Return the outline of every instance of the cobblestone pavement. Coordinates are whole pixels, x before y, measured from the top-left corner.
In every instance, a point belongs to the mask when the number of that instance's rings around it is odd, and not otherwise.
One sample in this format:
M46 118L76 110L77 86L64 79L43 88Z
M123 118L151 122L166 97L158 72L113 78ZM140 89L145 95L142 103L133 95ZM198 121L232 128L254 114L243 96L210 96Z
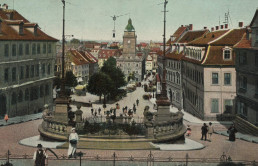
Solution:
M234 142L229 142L227 137L221 135L215 134L212 135L212 142L200 140L201 134L201 125L197 124L190 124L192 128L192 134L189 138L205 145L206 147L200 150L186 151L162 151L156 150L151 153L156 157L161 157L166 158L170 157L177 158L184 158L188 152L189 158L220 158L224 151L226 155L230 155L233 161L236 160L258 160L257 150L258 148L258 144L244 141L238 139ZM0 156L4 156L9 149L12 157L24 155L32 155L36 148L19 145L19 140L37 135L39 135L38 130L38 126L43 120L35 120L31 121L13 125L2 127L0 129L0 136L1 134L0 145L1 149ZM117 151L115 150L84 150L80 150L85 153L86 156L96 156L111 157L114 151L120 157L128 157L132 156L141 157L147 157L150 152L143 150ZM59 155L67 155L67 150L63 149L53 149ZM218 124L214 125L215 130L225 128L219 124Z

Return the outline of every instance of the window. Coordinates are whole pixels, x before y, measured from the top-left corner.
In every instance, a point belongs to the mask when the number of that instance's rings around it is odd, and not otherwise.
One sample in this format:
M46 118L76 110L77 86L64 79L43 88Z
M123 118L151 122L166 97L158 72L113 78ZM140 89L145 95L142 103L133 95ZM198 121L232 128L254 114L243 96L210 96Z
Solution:
M225 99L224 102L224 113L232 113L233 103L234 102L230 99Z
M19 44L19 55L22 56L23 54L23 44Z
M223 50L224 60L228 60L231 59L231 50L228 48L226 48Z
M238 114L240 114L246 117L247 117L248 113L247 111L247 107L245 103L239 102L238 103L237 107L238 105Z
M46 44L45 42L43 45L43 54L46 54L46 48L47 50Z
M28 78L29 78L29 65L26 65L26 73L25 77Z
M247 89L247 78L243 76L240 76L239 82L240 80L239 85L240 83L240 88L247 90L245 89Z
M52 53L52 49L51 44L48 44L48 53Z
M243 54L244 55L239 55L239 64L242 65L246 64L247 62L247 56L245 51Z
M8 82L9 80L9 68L5 68L4 73L5 82Z
M218 73L212 73L212 84L218 84Z
M45 73L45 64L42 64L42 74L44 77Z
M40 44L39 42L37 45L37 54L40 54L41 53Z
M12 47L12 56L16 56L16 44L13 44Z
M30 47L28 43L25 45L25 54L28 55L30 54Z
M224 73L224 85L231 85L231 73Z
M10 45L6 44L4 46L4 53L5 57L8 57L9 55L9 46Z
M16 81L16 67L13 67L12 70L12 81Z
M34 77L34 65L31 65L31 74L30 72L31 78Z
M32 55L36 55L36 44L34 42L32 45Z
M51 69L51 64L48 64L48 68L47 71L48 75L50 75Z
M49 85L46 85L45 88L45 95L48 96L49 94Z
M211 99L211 113L219 113L219 109L217 108L219 108L218 99Z
M13 92L12 95L11 104L13 105L17 103L17 96L15 92Z
M258 67L258 51L256 51L255 58L255 66Z
M36 67L36 72L35 74L38 78L39 74L39 64L37 64Z
M24 67L22 65L20 68L20 79L21 81L24 77Z
M43 97L44 95L44 85L41 85L40 88L40 97Z
M28 101L29 99L29 92L28 87L25 91L25 101Z
M18 102L22 102L23 100L23 94L22 90L20 90L18 96Z

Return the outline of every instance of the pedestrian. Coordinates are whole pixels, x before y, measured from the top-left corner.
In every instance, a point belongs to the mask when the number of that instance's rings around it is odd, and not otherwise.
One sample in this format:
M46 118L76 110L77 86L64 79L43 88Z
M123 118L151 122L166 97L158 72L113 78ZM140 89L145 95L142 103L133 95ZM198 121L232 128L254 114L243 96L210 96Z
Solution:
M136 107L133 107L134 114L136 114Z
M235 137L236 139L235 134L235 133L239 132L236 130L238 129L236 129L234 124L232 124L229 128L227 132L229 135L229 141L235 141Z
M187 125L187 130L186 135L189 136L191 135L191 129L189 125Z
M72 157L76 158L76 152L77 146L79 139L78 135L75 130L75 128L72 128L71 131L72 131L70 135L69 136L69 145L68 154L68 158L72 158Z
M89 106L92 107L92 104L90 100L89 101Z
M111 115L113 112L113 108L111 106L110 111Z
M100 116L101 109L99 106L98 113Z
M130 110L129 108L128 115L128 116L132 116L132 112L133 113L131 108Z
M6 124L9 119L8 115L6 113L4 119L6 122Z
M113 113L116 117L116 109L115 110L114 108Z
M92 109L91 107L91 113L93 116L94 111L93 107Z
M48 157L45 150L43 148L41 144L38 144L37 147L38 148L34 153L33 159L35 162L34 161L34 166L45 166L46 164L46 158Z
M137 97L136 103L138 107L139 104L139 99Z
M97 112L96 109L94 115L97 116Z
M120 106L117 102L116 107L116 109L120 109Z
M203 140L204 137L206 142L207 138L208 126L207 127L206 123L204 123L201 129L202 131L202 136L201 140Z
M208 133L208 138L211 143L211 137L214 131L214 129L211 122L209 122Z
M125 107L126 112L128 107L126 106L125 106Z

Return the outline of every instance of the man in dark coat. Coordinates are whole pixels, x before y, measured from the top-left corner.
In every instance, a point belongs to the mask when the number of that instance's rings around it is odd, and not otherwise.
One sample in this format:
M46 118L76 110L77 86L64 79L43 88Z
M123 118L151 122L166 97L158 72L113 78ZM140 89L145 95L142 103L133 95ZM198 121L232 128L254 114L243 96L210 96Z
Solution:
M233 123L229 128L227 132L228 132L229 136L229 141L235 141L235 133L237 133L238 132Z
M136 101L137 107L139 104L139 99L137 99Z
M34 166L45 166L45 161L47 157L47 155L41 144L38 144L37 147L38 148L37 151L35 151L33 159L35 160Z
M201 129L202 131L202 137L201 139L202 141L204 136L206 142L207 138L208 126L207 127L206 123L204 123Z

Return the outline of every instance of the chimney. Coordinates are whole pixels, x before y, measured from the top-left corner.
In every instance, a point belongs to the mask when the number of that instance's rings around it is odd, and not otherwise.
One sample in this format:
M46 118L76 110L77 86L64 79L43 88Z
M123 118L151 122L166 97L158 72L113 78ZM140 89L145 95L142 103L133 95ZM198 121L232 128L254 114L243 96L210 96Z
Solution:
M184 27L182 24L181 27Z
M223 29L224 27L224 25L220 25L220 28Z
M23 35L24 33L24 23L22 21L19 25L19 35Z
M225 24L225 29L228 29L228 24Z
M34 36L35 36L39 35L37 33L38 26L39 25L35 24L34 29Z
M207 29L207 27L204 27L204 29Z
M219 30L219 26L216 26L216 30Z
M193 24L189 24L189 30L193 30Z
M239 28L243 27L243 22L239 22Z
M212 33L214 31L214 27L212 27L211 29Z

